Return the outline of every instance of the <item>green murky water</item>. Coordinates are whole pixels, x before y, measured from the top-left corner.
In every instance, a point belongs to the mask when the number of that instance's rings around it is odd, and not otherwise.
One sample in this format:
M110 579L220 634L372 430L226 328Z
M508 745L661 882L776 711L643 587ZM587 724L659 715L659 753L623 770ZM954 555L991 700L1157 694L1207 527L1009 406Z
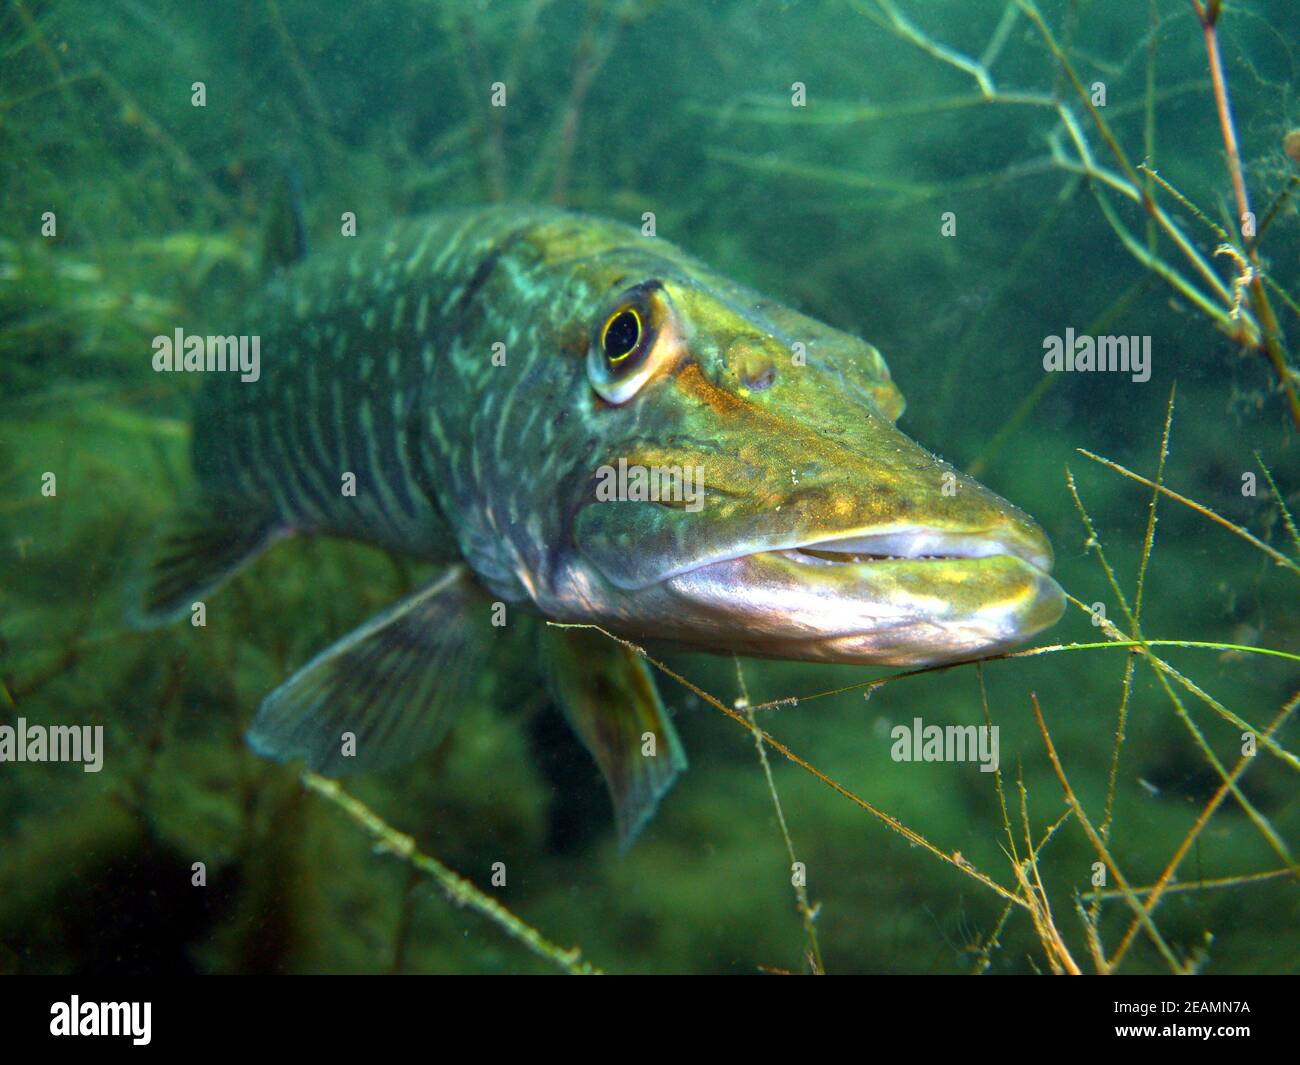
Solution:
M801 971L812 952L829 972L1015 972L1097 966L1085 923L1121 971L1294 972L1299 965L1300 551L1289 516L1300 504L1293 392L1300 321L1300 14L1291 0L1228 7L1218 28L1250 214L1243 222L1201 29L1191 4L969 0L685 3L254 0L225 4L5 0L0 28L0 726L91 729L100 763L0 760L0 972L554 971L556 962L489 918L447 902L436 876L381 851L344 808L246 748L242 738L262 697L320 649L420 584L429 567L371 547L314 539L279 545L209 603L206 622L139 634L123 623L124 583L142 546L190 483L188 414L199 376L155 374L150 340L175 329L218 333L263 281L258 261L276 172L295 172L310 246L337 241L346 211L367 231L432 210L499 201L562 204L637 225L652 211L658 233L741 281L879 346L909 403L903 429L1035 516L1053 539L1058 579L1078 604L1029 646L1147 640L1200 644L1059 650L863 686L897 670L741 661L749 704L801 697L758 715L789 844L746 724L668 676L658 680L692 762L630 853L620 855L601 778L540 687L503 672L480 677L448 740L402 769L344 780L347 793L545 937L606 971ZM897 726L986 723L998 726L1000 775L966 762L896 760ZM1044 346L1067 334L1131 337L1150 360L1126 372L1047 372ZM669 667L728 708L742 692L732 659L670 654ZM1160 882L1151 931L1130 928ZM1062 947L1047 947L1045 898ZM1151 522L1152 478L1168 485ZM1068 806L1048 740L1078 806Z

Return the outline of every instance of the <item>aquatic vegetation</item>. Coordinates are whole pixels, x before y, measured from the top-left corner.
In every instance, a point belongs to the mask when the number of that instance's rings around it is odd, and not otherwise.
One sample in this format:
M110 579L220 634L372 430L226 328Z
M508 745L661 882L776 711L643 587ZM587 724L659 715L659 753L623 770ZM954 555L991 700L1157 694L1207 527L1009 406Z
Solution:
M0 970L504 970L1275 971L1296 969L1300 669L1294 351L1300 277L1294 4L857 1L793 6L626 3L392 4L382 13L280 1L248 4L236 34L188 5L115 3L122 25L94 17L92 4L12 1L0 13L0 173L8 203L0 229L0 717L104 725L111 757L100 775L56 765L0 768ZM143 636L124 628L120 607L130 558L188 484L188 379L150 372L148 338L179 326L203 333L254 286L271 178L286 147L301 179L312 237L329 239L343 210L366 226L433 208L505 200L562 203L637 222L651 210L660 232L730 274L879 345L911 403L904 426L1046 522L1072 609L1039 643L978 662L902 673L673 655L638 644L692 753L692 769L637 846L620 859L600 782L541 691L485 672L444 746L408 769L337 784L262 762L241 741L259 700L316 651L428 579L429 568L369 547L316 541L284 546L212 602L206 623ZM1152 376L1043 372L1044 335L1151 335ZM1001 765L894 760L895 729L923 725L999 726ZM49 916L112 913L123 932L99 944ZM189 103L196 80L208 83L208 108ZM40 234L44 211L58 215L57 239Z

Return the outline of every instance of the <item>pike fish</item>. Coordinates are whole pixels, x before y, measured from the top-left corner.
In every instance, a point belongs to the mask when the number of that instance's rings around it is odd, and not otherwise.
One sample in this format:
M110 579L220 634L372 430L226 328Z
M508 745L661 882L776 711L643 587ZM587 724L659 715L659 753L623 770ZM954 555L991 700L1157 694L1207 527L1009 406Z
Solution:
M164 534L137 588L135 620L144 627L177 619L275 541L297 533L354 538L446 566L436 580L325 649L264 699L247 738L257 752L332 775L393 766L439 741L474 678L504 652L500 614L598 626L637 645L650 639L689 649L806 661L915 667L996 653L1056 622L1065 606L1045 534L1029 516L915 443L894 425L905 404L877 348L726 279L669 243L620 224L556 209L501 207L440 213L293 263L303 243L290 229L280 267L248 314L248 330L261 336L261 377L209 373L195 404L192 458L199 488ZM534 662L558 705L604 774L624 845L638 833L687 759L642 656L591 628L536 625ZM665 491L634 491L638 470Z

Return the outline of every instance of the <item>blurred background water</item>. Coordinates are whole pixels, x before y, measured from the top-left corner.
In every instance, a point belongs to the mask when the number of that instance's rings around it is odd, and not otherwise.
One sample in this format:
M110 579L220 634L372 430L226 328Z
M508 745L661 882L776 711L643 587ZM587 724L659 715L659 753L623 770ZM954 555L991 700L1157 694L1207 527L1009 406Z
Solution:
M240 739L260 698L312 653L395 599L422 570L371 548L314 541L282 545L240 578L203 630L183 625L143 637L123 627L121 583L131 556L187 485L190 378L152 373L150 338L180 326L200 334L254 292L272 176L287 160L300 177L309 237L353 210L363 228L446 207L502 200L559 203L637 224L651 210L659 232L728 274L880 347L909 403L905 431L1036 516L1052 536L1064 587L1126 625L1066 483L1067 467L1131 604L1152 491L1078 454L1082 447L1153 477L1171 389L1178 388L1165 481L1296 559L1269 470L1293 513L1300 501L1295 427L1269 361L1230 338L1234 259L1213 254L1237 215L1199 20L1186 0L1043 0L1042 18L1132 164L1146 160L1183 198L1140 176L1228 293L1228 299L1105 177L1085 175L1059 100L1105 175L1126 176L1025 7L993 0L730 2L334 0L4 0L0 21L0 720L104 725L105 768L0 764L0 972L544 971L553 967L390 856L284 768L256 759ZM1277 649L1290 659L1224 649L1156 649L1196 690L1135 661L1120 755L1113 755L1129 654L1115 649L1048 654L926 675L760 715L764 727L818 769L934 844L940 858L776 754L772 767L829 972L1025 972L1051 967L1029 914L970 875L971 868L1016 891L998 792L976 765L895 763L889 730L898 723L982 723L981 678L1001 740L1002 776L1018 855L1026 855L1020 785L1035 842L1067 811L1029 702L1035 692L1071 783L1094 826L1116 792L1107 845L1130 885L1152 885L1241 756L1243 726L1262 731L1300 687L1297 574L1202 514L1163 499L1141 620L1146 636ZM553 940L611 971L804 971L808 946L779 824L751 735L678 684L660 679L693 763L631 853L619 856L607 799L593 765L542 693L490 676L446 743L405 770L346 782L350 792ZM1173 955L1211 972L1296 971L1300 958L1296 726L1288 716L1188 847L1155 920ZM1282 197L1258 248L1285 338L1300 335L1300 220L1286 135L1299 126L1300 12L1292 0L1227 6L1219 33L1252 204L1260 222ZM1091 890L1097 853L1077 821L1066 820L1038 853L1038 870L1063 942L1085 969L1093 964L1075 899ZM1043 339L1066 331L1152 337L1151 380L1120 374L1044 374ZM751 703L860 685L889 671L742 662ZM677 655L671 665L729 705L740 694L734 662ZM1106 640L1087 612L1073 607L1042 642ZM1097 910L1101 943L1114 952L1133 914L1113 896ZM1120 970L1168 969L1170 960L1139 934ZM1139 261L1150 253L1209 296L1210 312ZM490 107L492 83L506 85L508 106ZM207 887L191 887L192 863L206 863ZM505 888L490 884L493 862L509 869Z

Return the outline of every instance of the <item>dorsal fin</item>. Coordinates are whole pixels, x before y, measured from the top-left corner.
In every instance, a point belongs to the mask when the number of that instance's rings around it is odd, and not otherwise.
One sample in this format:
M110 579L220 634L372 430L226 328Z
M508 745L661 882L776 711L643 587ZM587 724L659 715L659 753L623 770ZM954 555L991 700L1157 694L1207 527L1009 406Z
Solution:
M305 227L303 220L301 185L296 171L289 163L280 163L275 169L270 194L270 207L263 239L263 271L269 275L280 269L286 268L303 259L307 251Z

